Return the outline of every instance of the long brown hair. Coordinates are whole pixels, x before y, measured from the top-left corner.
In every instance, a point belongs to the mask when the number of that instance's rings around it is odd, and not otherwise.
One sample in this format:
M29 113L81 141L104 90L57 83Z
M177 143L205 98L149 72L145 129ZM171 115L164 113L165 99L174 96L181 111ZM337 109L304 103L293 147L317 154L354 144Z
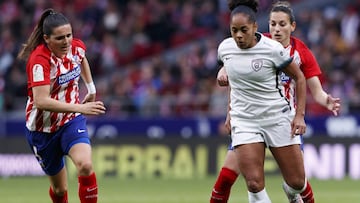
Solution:
M32 51L39 45L43 43L45 43L43 36L46 35L51 35L54 28L62 25L69 24L69 23L68 19L61 13L57 13L51 8L44 10L37 24L28 39L26 43L27 44L24 44L17 57L19 59L26 60L29 56Z
M290 23L296 22L295 21L295 16L292 8L290 2L286 1L278 1L273 4L273 5L270 13L275 12L282 12L286 13L289 17Z

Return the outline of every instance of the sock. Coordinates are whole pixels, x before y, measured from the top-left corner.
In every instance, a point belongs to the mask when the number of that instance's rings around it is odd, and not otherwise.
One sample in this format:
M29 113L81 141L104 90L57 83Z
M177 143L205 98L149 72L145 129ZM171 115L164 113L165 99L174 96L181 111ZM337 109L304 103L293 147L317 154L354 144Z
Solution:
M306 186L305 188L300 194L304 203L315 203L314 196L311 185L310 184L307 180L306 182Z
M235 172L227 168L223 167L220 172L218 177L213 188L210 200L210 203L226 203L228 200L230 193L231 188L238 176L239 175Z
M53 203L68 203L68 196L66 191L65 194L62 196L57 196L54 192L51 186L49 189L49 194L51 198Z
M256 193L253 193L248 191L248 195L249 203L271 203L271 201L267 193L265 187L264 189Z
M79 187L78 193L80 200L81 203L97 203L98 191L95 172L94 174L93 172L90 176L80 176L78 177Z

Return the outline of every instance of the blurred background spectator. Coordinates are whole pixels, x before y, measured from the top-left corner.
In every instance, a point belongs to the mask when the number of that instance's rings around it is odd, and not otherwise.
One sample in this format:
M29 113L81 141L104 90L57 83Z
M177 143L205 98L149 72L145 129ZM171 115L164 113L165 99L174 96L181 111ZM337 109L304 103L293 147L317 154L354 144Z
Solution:
M217 64L217 46L225 37L229 36L228 19L229 14L225 0L22 0L2 0L0 4L0 109L2 113L17 115L22 119L26 100L26 87L25 64L16 60L17 53L43 9L51 7L65 14L73 25L74 36L83 39L88 48L87 55L93 70L94 78L98 91L98 98L104 101L108 109L108 116L121 117L137 116L146 117L158 117L225 116L227 100L226 88L219 87L216 82ZM342 113L360 113L360 49L359 44L360 18L360 1L325 1L317 0L307 1L291 0L296 13L297 27L295 35L305 41L316 57L323 71L322 82L325 89L334 96L342 99ZM317 105L309 94L307 106L307 116L315 116L330 115L330 112ZM272 0L260 0L260 8L259 15L266 25ZM259 31L267 33L267 26L261 26Z

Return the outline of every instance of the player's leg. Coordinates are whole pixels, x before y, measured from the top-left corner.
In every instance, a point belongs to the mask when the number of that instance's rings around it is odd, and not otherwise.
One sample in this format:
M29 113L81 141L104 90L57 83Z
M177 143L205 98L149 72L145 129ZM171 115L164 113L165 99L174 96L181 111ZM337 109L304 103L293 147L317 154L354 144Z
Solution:
M210 203L226 203L228 200L230 193L232 185L233 185L237 178L239 173L240 173L237 162L236 155L232 148L227 152L223 166L220 171L213 188L211 194Z
M309 189L309 185L305 184L306 180L305 173L303 157L303 153L301 149L301 137L299 136L291 137L291 124L293 117L292 113L287 115L283 114L281 118L277 119L275 123L273 119L264 119L263 125L264 137L268 146L279 166L281 172L285 181L284 188L289 199L289 201L294 203L298 202L302 203L303 202L299 194Z
M309 181L307 179L306 182L305 190L300 193L302 199L304 203L315 203L315 200L312 188Z
M26 130L26 134L27 140L32 151L37 159L45 174L49 177L50 183L49 194L51 199L53 203L68 203L67 186L66 170L65 168L63 156L64 156L60 144L61 131L51 134L47 133L37 132Z
M309 185L306 184L305 169L304 171L303 157L300 145L296 144L282 147L270 147L271 152L272 152L274 157L278 164L282 174L285 181L283 187L289 199L289 202L294 203L301 203L303 202L301 198L302 197L297 195L309 189Z
M249 203L270 203L271 201L266 191L265 187L264 166L265 148L265 144L261 142L257 143L243 144L236 147L234 151L236 155L238 161L240 172L243 176L245 180L247 186L248 192Z
M67 176L66 169L64 166L57 175L49 176L50 183L51 185L49 189L49 194L51 198L53 203L68 203L67 184Z
M78 174L78 192L81 203L96 203L98 196L98 188L97 183L96 176L93 170L91 150L90 140L87 132L86 125L86 120L84 116L79 116L70 121L64 130L61 142L64 153L68 155L74 164L77 170Z
M286 182L283 182L283 189L285 192L288 198L290 203L295 202L313 203L315 203L315 201L313 193L312 188L308 180L306 180L306 182L305 190L299 194L292 190L291 190L290 186L287 185ZM297 201L294 201L295 200ZM301 200L303 201L300 201Z
M289 202L294 199L302 199L304 203L313 203L315 202L314 198L314 194L313 193L312 188L309 181L307 179L306 182L307 186L306 187L305 186L306 190L299 194L293 194L295 193L291 192L290 187L285 183L287 182L283 182L283 186L282 186L285 193L289 200ZM304 143L303 141L303 137L301 135L301 147L302 153L304 149L303 148Z
M78 192L81 203L96 203L98 195L98 189L95 172L94 172L92 167L91 152L91 148L90 144L86 143L77 143L71 147L70 152L69 150L69 155L77 169L78 173L78 178L79 188Z
M315 201L313 191L309 181L307 179L306 182L307 185L306 188L302 193L300 193L302 199L304 203L315 203ZM301 145L302 155L304 155L304 142L302 134L301 136Z

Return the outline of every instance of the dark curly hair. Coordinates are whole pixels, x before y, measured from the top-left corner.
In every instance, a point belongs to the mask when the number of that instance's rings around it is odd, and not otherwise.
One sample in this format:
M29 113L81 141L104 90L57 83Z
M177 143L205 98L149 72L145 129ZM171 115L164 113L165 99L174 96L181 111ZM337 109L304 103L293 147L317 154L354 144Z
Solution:
M228 0L227 2L229 10L232 11L237 7L243 5L241 6L246 6L250 8L256 13L258 10L258 0Z

